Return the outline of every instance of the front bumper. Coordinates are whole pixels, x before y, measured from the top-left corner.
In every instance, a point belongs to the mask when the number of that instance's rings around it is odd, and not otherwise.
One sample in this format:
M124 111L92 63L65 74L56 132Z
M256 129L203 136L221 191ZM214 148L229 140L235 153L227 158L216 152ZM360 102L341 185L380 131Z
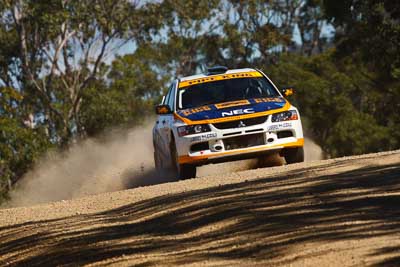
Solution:
M256 157L265 154L277 152L285 148L302 147L304 143L302 128L300 118L297 120L278 122L273 123L271 120L272 115L268 115L263 123L248 126L244 126L239 119L230 123L234 125L236 122L238 127L232 128L232 127L225 129L216 124L209 124L211 132L204 133L181 137L176 138L178 158L180 164L192 164L199 165Z

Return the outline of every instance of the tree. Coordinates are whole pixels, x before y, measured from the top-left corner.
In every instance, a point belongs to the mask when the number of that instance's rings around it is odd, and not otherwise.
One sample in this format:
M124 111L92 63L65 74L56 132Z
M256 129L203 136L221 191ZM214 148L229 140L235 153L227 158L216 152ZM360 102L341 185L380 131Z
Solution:
M369 66L381 76L380 78L386 81L398 80L400 77L400 56L398 52L400 47L400 26L398 22L400 15L400 3L397 1L379 0L381 1L370 0L366 1L352 0L343 0L339 1L325 0L324 3L327 16L332 22L338 30L336 38L338 46L338 52L342 55L348 55L353 54L361 57L364 62L369 62Z
M7 85L13 84L30 102L32 115L38 120L43 117L42 123L46 125L51 138L58 140L65 145L73 136L84 136L83 126L80 122L79 115L85 90L92 81L103 74L103 66L107 57L115 50L130 40L127 34L129 30L131 17L136 7L133 2L123 1L28 1L19 0L17 1L7 1L3 9L3 18L2 25L13 42L11 47L18 47L15 53L5 61L8 69L14 68L12 72L2 73L2 82Z
M394 149L400 145L395 137L390 135L390 128L384 125L371 114L368 102L369 93L374 86L369 77L363 74L367 71L360 66L351 66L345 61L337 61L333 50L331 52L307 58L297 56L283 57L281 62L269 69L268 74L279 85L291 85L295 87L297 92L291 102L298 107L302 115L306 132L314 137L323 150L333 157Z
M118 126L121 127L129 127L142 122L153 112L155 104L159 103L162 90L166 85L169 80L169 76L158 75L152 68L152 61L147 49L139 49L134 54L117 57L112 63L108 76L109 85L105 86L106 83L101 81L91 84L85 94L81 112L81 122L85 127L86 133L91 136L95 136L103 132L105 129Z
M71 1L61 0L55 1L7 0L0 3L0 163L0 190L6 190L22 176L38 157L51 147L65 147L73 140L98 133L105 128L120 123L109 116L94 115L95 110L91 109L97 104L104 105L100 111L106 110L110 113L126 113L126 118L135 106L121 105L122 101L131 103L136 101L141 103L141 99L127 99L126 95L141 98L146 96L124 94L132 88L122 91L120 87L109 88L107 74L111 69L106 65L121 47L130 42L146 40L149 32L141 31L142 27L152 27L152 19L146 20L146 26L135 17L136 12L141 14L149 12L146 5L139 7L136 2L127 0L111 1ZM103 121L99 126L93 121L102 117ZM91 111L93 116L91 120L86 119Z
M303 3L299 10L299 15L297 19L297 23L299 30L301 41L301 53L309 56L317 50L319 53L323 52L323 48L326 42L325 38L322 37L322 30L326 22L322 9L320 1L316 0L308 0Z
M0 89L0 202L6 195L6 193L19 177L25 173L31 165L32 162L51 146L43 127L35 127L31 118L27 117L21 121L25 114L18 109L23 99L22 95L12 88L6 87Z
M380 1L372 0L363 1L355 0L344 0L338 1L324 0L324 6L327 16L337 29L336 39L337 51L336 55L337 60L348 58L350 59L346 61L352 65L356 64L363 67L367 72L362 73L364 77L368 77L374 85L366 94L364 103L368 107L368 111L375 119L381 125L390 129L390 134L399 140L400 122L400 116L398 115L400 94L400 55L398 52L400 49L400 26L399 22L400 14L400 3L397 1L379 0ZM400 141L392 143L399 145Z
M287 46L290 42L290 36L286 31L281 28L276 18L277 10L273 3L269 1L227 1L220 6L222 16L220 22L223 26L220 40L214 37L213 40L218 40L213 46L208 43L209 51L205 50L207 62L226 65L232 68L237 67L259 66L273 61L276 55L283 50L282 48ZM215 58L215 50L221 50L218 54L219 58Z

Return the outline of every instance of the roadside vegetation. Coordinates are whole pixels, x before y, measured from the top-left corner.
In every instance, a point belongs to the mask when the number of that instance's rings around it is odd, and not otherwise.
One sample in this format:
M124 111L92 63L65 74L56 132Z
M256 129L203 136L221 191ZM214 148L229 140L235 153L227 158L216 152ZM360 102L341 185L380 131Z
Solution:
M332 157L395 149L400 147L400 3L396 1L355 0L239 1L235 0L189 1L142 1L112 0L82 1L6 0L0 3L0 196L5 199L9 190L41 155L50 149L67 149L70 144L84 138L99 136L111 127L130 127L140 124L153 110L172 78L203 71L205 66L222 65L232 68L245 67L259 67L280 86L294 86L296 93L290 100L301 110L307 133Z

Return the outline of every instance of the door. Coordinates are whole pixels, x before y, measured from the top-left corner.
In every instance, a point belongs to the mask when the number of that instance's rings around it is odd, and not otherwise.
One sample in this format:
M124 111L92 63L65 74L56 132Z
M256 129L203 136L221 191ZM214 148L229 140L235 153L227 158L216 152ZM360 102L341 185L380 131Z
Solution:
M166 158L169 159L170 157L170 150L171 134L171 130L173 122L173 114L163 114L158 116L157 122L159 138L159 146L160 152L161 152L164 159ZM176 82L173 82L169 89L169 90L164 100L163 104L168 105L172 111L174 111L175 87Z

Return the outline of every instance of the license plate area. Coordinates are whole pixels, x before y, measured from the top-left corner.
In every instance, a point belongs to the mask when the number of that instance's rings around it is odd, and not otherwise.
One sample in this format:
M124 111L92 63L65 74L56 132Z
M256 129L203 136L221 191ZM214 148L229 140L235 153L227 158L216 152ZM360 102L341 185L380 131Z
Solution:
M245 148L262 145L266 144L265 143L264 133L255 134L239 136L223 139L225 150L229 150Z

